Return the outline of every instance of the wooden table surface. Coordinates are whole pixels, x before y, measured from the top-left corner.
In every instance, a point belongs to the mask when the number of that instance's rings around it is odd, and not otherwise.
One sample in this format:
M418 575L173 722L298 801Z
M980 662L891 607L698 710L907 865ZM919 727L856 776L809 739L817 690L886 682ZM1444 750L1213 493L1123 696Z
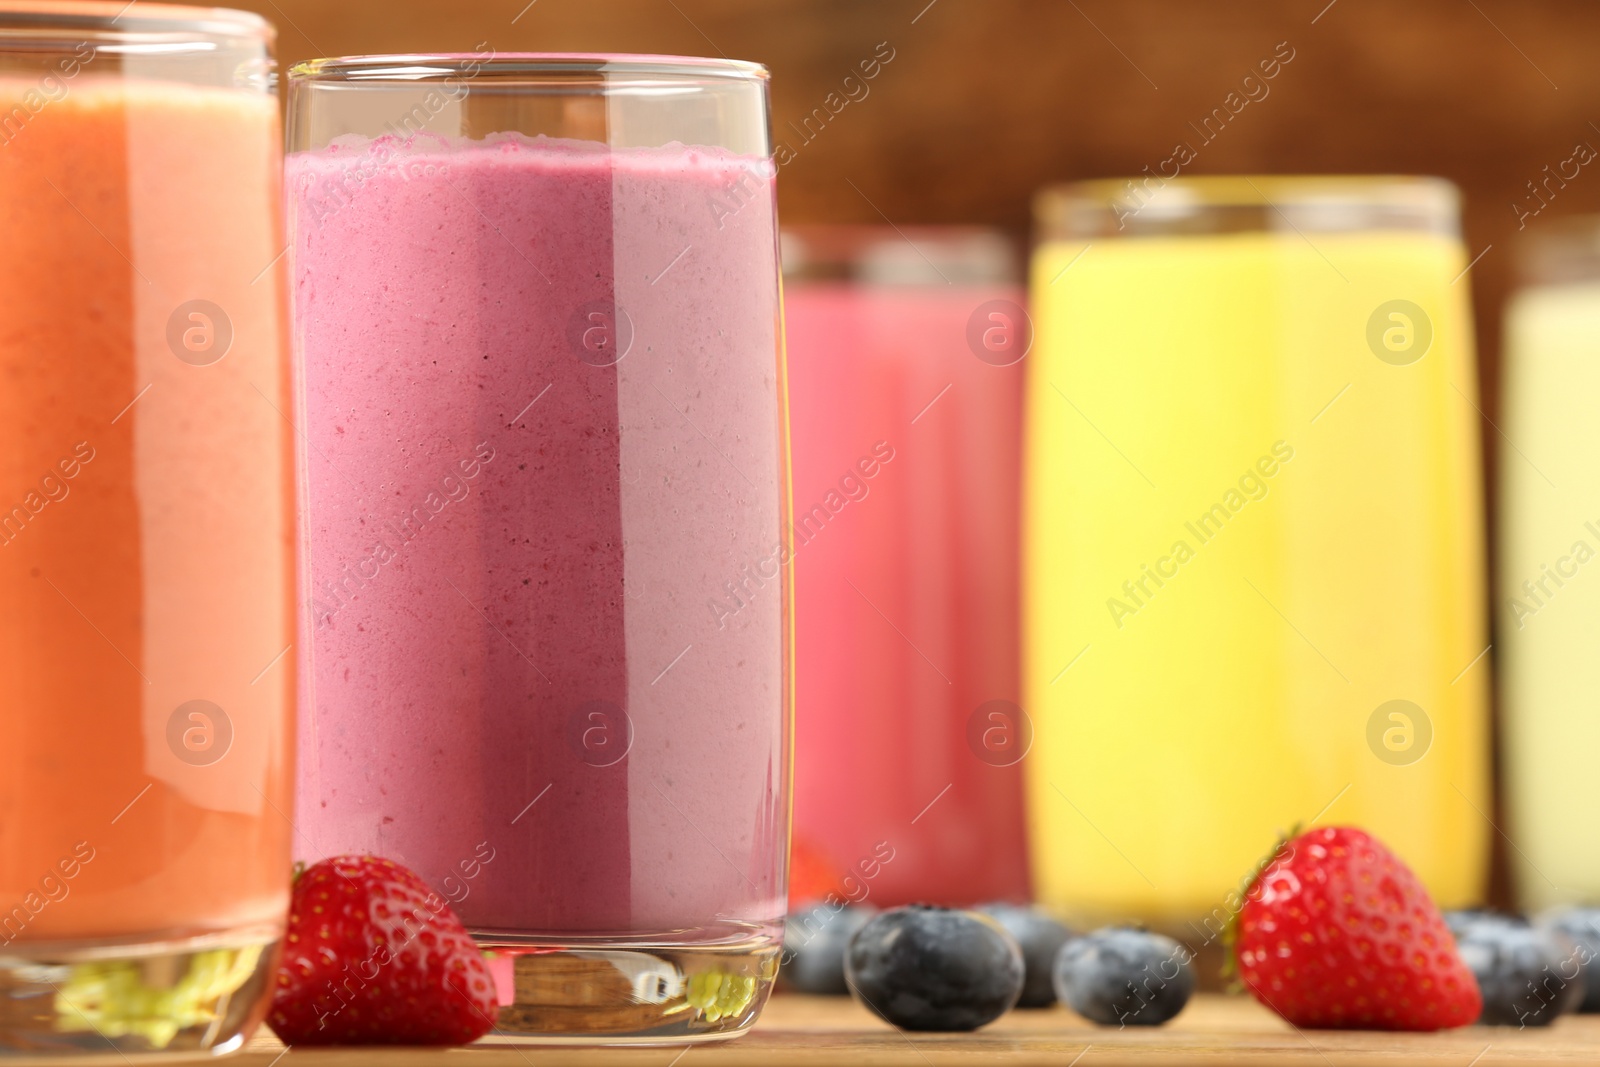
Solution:
M776 995L752 1033L734 1041L686 1047L577 1048L530 1045L481 1045L466 1049L287 1049L263 1029L242 1054L222 1062L258 1067L513 1067L555 1067L572 1063L588 1067L772 1067L939 1067L977 1062L1039 1067L1162 1067L1181 1064L1312 1065L1319 1067L1493 1067L1500 1064L1600 1064L1600 1016L1568 1016L1546 1029L1471 1027L1434 1035L1295 1030L1247 998L1201 994L1176 1020L1161 1028L1098 1029L1063 1009L1016 1011L975 1034L903 1034L877 1020L849 999Z

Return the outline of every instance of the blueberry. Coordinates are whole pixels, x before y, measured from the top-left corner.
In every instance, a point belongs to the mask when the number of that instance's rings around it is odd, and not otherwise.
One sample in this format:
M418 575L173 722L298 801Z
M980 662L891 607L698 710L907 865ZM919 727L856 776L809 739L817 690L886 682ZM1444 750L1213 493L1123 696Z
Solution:
M1482 994L1483 1008L1479 1023L1488 1025L1547 1026L1560 1014L1575 1009L1585 995L1579 963L1562 937L1548 930L1537 928L1516 917L1480 913L1456 920L1456 937L1461 958L1474 973Z
M1577 1010L1586 1013L1600 1012L1600 968L1595 962L1600 956L1600 907L1568 907L1546 917L1541 925L1566 937L1572 943L1573 955L1579 964L1585 988L1585 995Z
M1196 983L1189 961L1193 953L1169 937L1133 928L1110 927L1073 938L1062 947L1054 966L1054 985L1060 999L1085 1018L1102 1025L1159 1025L1178 1015L1194 992Z
M1015 1005L1024 985L1024 965L1020 947L994 919L968 911L914 904L884 912L870 919L851 939L846 956L846 971L852 992L875 1014L902 1029L929 1031L970 1031L991 1022Z
M785 925L784 948L781 976L790 987L799 992L827 995L847 995L849 991L845 978L844 957L851 936L877 912L875 908L864 906L818 904L805 908L789 917Z
M1055 960L1060 948L1074 934L1069 928L1038 908L1000 902L982 905L975 910L994 919L1018 942L1023 954L1025 973L1023 992L1016 1006L1023 1008L1048 1007L1057 1001L1052 974Z

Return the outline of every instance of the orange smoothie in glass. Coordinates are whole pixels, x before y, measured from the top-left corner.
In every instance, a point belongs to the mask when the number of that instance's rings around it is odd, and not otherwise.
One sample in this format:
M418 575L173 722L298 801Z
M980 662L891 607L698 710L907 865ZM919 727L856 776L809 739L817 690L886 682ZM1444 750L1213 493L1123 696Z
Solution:
M39 36L24 4L0 4L0 399L0 672L11 711L0 768L0 993L25 997L31 979L11 962L63 965L47 988L56 1013L43 1038L0 1014L0 1047L224 1048L253 1023L270 946L281 933L288 897L293 655L292 431L283 317L278 112L264 77L251 82L250 59L264 72L271 30L252 15L144 5L109 27L121 4L54 5L50 56L6 50L9 42ZM146 32L178 47L150 56L127 44ZM236 84L212 78L225 64Z

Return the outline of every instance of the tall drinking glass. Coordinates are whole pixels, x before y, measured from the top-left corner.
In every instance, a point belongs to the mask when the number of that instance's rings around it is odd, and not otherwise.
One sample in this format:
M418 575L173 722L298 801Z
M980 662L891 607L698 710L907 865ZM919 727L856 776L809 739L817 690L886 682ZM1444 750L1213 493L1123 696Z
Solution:
M1446 908L1476 901L1484 886L1488 830L1486 634L1478 418L1466 272L1454 187L1428 178L1256 178L1092 183L1045 192L1038 204L1042 241L1032 268L1037 340L1031 362L1025 502L1025 694L1037 730L1030 779L1038 887L1048 901L1087 915L1129 915L1179 926L1190 940L1215 941L1236 905L1240 879L1295 823L1360 824L1394 847Z
M226 1051L239 1045L262 1015L273 948L285 925L289 884L294 614L293 463L282 264L280 125L272 85L272 29L254 14L151 4L0 2L0 451L0 664L10 705L0 767L0 1048L34 1052Z
M1600 900L1600 819L1591 800L1590 756L1600 742L1600 718L1593 709L1600 668L1593 651L1600 632L1600 567L1590 566L1600 551L1600 481L1594 462L1598 432L1594 414L1600 391L1600 218L1586 217L1528 232L1521 249L1521 286L1508 307L1506 319L1506 384L1500 466L1498 617L1502 659L1504 782L1513 872L1520 903L1527 908Z
M808 227L784 232L796 510L790 538L797 583L797 681L793 899L835 896L887 906L921 901L958 905L1029 898L1021 764L1029 737L1019 706L1018 527L1023 363L1030 337L1014 247L997 232L973 228Z
M790 698L787 578L730 612L724 589L779 544L788 506L782 341L765 70L749 63L658 57L483 55L323 59L291 71L289 186L296 342L305 362L304 530L309 558L299 807L305 859L346 852L379 853L414 868L449 900L492 959L501 992L500 1030L576 1040L729 1037L755 1020L775 974L785 902Z

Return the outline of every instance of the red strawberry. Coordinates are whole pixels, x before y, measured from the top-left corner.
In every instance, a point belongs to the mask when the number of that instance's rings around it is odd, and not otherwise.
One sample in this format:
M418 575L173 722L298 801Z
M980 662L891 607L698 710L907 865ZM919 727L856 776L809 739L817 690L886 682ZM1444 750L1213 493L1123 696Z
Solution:
M451 1045L471 1042L492 1029L498 1010L495 983L481 954L447 903L413 872L384 858L340 855L308 868L294 884L288 928L267 1022L280 1039L290 1045L378 1044Z
M798 911L801 906L822 899L831 893L844 894L838 865L832 862L827 852L813 840L797 833L791 841L789 875L789 900L792 911Z
M1283 844L1247 891L1234 936L1239 975L1256 998L1294 1025L1303 1027L1430 1031L1472 1024L1481 1012L1481 996L1473 975L1458 955L1455 942L1434 902L1414 874L1378 841L1358 828L1315 828Z

